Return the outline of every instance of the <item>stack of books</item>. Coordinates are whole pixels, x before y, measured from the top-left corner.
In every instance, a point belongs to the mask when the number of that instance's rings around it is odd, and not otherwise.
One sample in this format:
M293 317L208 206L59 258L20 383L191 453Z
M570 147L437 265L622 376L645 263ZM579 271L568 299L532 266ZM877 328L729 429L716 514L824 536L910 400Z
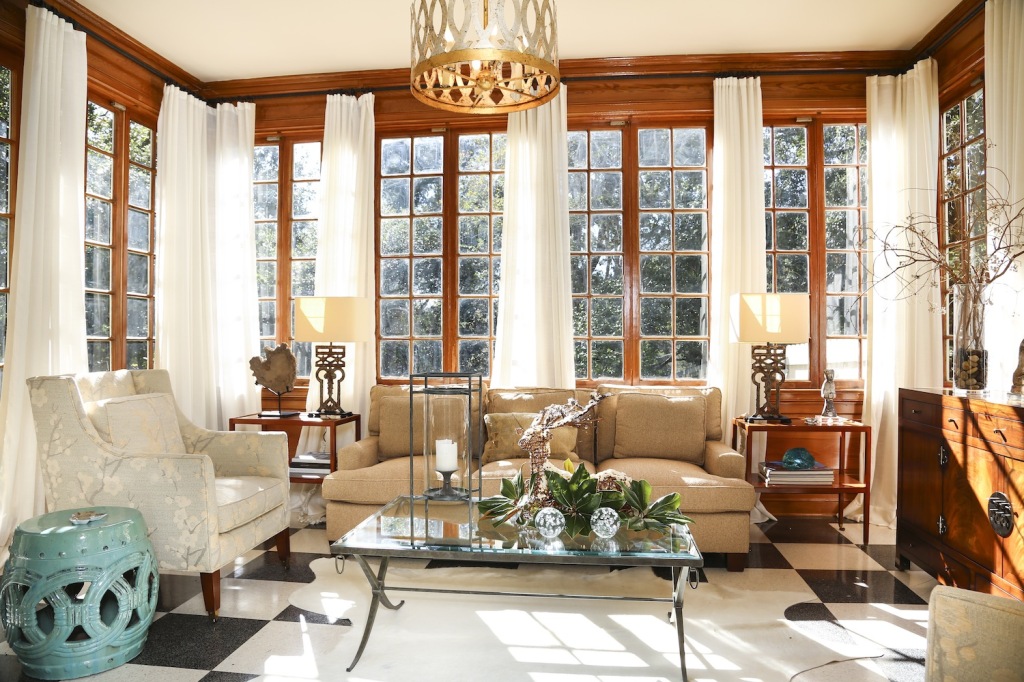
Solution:
M326 452L309 452L296 455L291 461L289 467L289 475L292 477L299 477L320 478L331 473L330 468L330 453Z
M767 461L760 463L760 476L768 485L832 485L834 481L835 470L816 462L812 468L799 470L785 468L781 461Z

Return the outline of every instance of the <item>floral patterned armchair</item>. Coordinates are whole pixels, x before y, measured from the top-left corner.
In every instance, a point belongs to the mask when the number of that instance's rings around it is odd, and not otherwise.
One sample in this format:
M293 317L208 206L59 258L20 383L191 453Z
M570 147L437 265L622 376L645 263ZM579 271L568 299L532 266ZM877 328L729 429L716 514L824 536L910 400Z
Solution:
M121 371L29 378L29 382L48 511L107 504L137 508L144 516L160 569L200 573L206 611L216 620L220 603L220 568L273 536L282 562L289 560L287 441L284 433L218 432L196 427L175 406L169 376L165 370Z

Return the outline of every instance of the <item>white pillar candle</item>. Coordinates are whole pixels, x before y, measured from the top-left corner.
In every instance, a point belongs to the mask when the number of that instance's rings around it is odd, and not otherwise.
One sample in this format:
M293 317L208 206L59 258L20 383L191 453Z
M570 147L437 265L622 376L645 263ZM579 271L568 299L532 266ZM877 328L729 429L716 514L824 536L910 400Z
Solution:
M435 443L436 462L435 467L438 472L453 472L458 469L458 465L457 461L458 455L456 442L450 439L437 439Z

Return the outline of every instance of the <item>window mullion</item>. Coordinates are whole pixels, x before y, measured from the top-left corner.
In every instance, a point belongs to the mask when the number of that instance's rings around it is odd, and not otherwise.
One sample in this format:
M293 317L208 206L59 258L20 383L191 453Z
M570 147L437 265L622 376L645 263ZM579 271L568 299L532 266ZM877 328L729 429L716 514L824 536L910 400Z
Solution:
M458 132L448 129L443 133L444 149L442 180L442 320L442 344L443 370L449 372L459 372L459 324L458 259L458 219L459 179L458 159L459 153Z
M624 326L624 362L623 371L625 383L636 384L640 379L640 270L638 178L639 166L637 155L636 127L627 121L627 125L617 128L623 132L622 148L623 166L623 267L624 289L623 304Z

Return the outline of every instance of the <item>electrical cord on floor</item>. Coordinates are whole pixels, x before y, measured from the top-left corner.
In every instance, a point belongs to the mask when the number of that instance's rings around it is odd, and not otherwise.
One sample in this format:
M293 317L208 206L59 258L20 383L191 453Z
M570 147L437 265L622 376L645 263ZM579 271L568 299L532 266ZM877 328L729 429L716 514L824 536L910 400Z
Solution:
M815 666L802 670L796 673L789 678L789 682L793 682L797 677L805 673L831 665L841 663L860 660L876 659L881 658L885 655L883 654L877 654L879 655L861 656L834 660Z

